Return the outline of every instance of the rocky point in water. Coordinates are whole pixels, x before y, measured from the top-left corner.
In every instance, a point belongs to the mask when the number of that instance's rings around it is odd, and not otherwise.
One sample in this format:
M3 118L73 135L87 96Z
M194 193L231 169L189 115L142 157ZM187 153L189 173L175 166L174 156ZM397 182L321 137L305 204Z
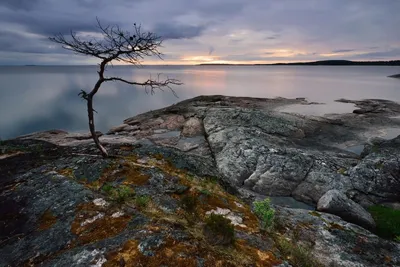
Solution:
M373 205L382 204L398 208L400 200L400 137L385 140L385 129L400 129L400 106L396 103L382 100L340 101L354 104L360 109L366 111L317 117L277 112L278 107L294 104L310 104L304 99L269 99L217 96L201 96L158 110L145 113L128 119L105 134L99 133L102 142L113 157L101 158L89 136L56 130L31 134L0 142L1 203L0 266L400 266L400 244L377 236L375 232L375 223L366 209ZM261 230L259 221L253 212L252 202L270 196L275 210L274 226L267 230ZM209 234L208 219L211 213L219 214L229 219L234 228L235 239L222 235L229 230ZM353 153L352 146L362 146L362 153Z

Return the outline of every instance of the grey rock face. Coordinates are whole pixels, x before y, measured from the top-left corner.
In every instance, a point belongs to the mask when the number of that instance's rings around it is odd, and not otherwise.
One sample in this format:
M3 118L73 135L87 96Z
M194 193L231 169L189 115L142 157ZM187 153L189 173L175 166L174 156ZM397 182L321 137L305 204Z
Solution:
M388 255L392 255L392 266L400 266L400 244L379 238L363 228L353 224L343 221L340 217L330 214L314 212L298 209L278 208L276 213L279 229L282 229L282 233L289 237L308 251L324 266L331 266L346 267L350 266L363 267L371 267L382 266Z
M236 98L220 96L204 96L182 102L167 108L150 112L125 120L124 124L99 138L116 159L101 159L89 136L56 131L36 133L5 142L7 146L15 142L15 147L34 152L9 153L9 148L0 143L0 154L5 154L0 160L0 207L9 219L1 232L0 266L34 264L45 266L87 266L95 264L99 266L108 260L110 255L119 251L129 244L141 255L156 255L167 244L171 244L170 237L189 246L199 244L185 231L185 227L150 218L130 205L99 206L111 196L104 192L104 182L116 186L126 183L134 188L136 196L152 195L151 205L156 205L166 216L179 214L180 198L197 190L197 186L181 183L179 176L194 175L190 181L218 177L222 186L219 195L224 189L249 202L272 195L277 199L290 198L298 201L280 201L291 208L290 202L296 203L297 210L277 206L277 235L303 247L324 266L382 266L382 261L391 266L400 266L400 245L380 238L363 228L345 221L337 216L305 210L307 205L299 205L298 200L314 207L327 192L343 192L349 199L337 194L335 201L328 201L332 212L371 230L372 223L357 203L364 207L379 203L398 203L400 188L400 137L387 141L369 142L376 129L400 127L400 119L387 117L400 114L400 106L393 102L373 100L356 102L360 108L378 111L361 114L348 114L329 117L312 117L275 112L274 108L287 104L307 104L306 100ZM236 236L260 251L268 251L277 246L277 241L253 231L247 232L239 230ZM85 239L87 234L102 228L94 226L101 221L106 230L97 234L113 233L99 240ZM54 224L40 230L40 218L45 216L48 210L55 218ZM218 201L208 210L234 210L227 197L226 201ZM366 144L360 156L342 148L353 144ZM138 168L147 180L134 184ZM252 227L242 210L233 214L242 216L244 226ZM46 140L48 145L29 144L34 140ZM113 221L120 220L128 225L116 230L119 225ZM193 255L200 262L207 262L203 255ZM180 171L166 171L172 166ZM203 193L202 202L209 198ZM78 228L72 231L72 225Z
M370 213L369 213L362 207L360 205L349 199L348 199L346 195L337 190L329 190L319 199L316 210L333 214L340 216L344 220L361 226L372 231L376 228L376 225Z
M188 137L203 135L204 129L203 131L203 126L201 120L197 118L189 118L184 124L183 126L182 135Z

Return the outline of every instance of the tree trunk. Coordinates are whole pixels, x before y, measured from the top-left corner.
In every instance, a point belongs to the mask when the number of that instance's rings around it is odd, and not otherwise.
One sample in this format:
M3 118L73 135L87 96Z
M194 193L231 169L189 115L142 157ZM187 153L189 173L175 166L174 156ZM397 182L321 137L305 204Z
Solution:
M102 146L95 131L94 118L93 99L93 98L90 94L87 99L87 107L89 122L89 126L90 132L95 143L97 148L99 149L103 157L108 157L108 153L106 149Z

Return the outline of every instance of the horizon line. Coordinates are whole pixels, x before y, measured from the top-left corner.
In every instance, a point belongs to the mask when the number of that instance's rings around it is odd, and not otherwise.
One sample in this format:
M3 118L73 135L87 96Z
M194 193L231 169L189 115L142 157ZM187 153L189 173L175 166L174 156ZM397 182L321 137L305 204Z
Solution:
M146 66L205 66L209 65L210 66L216 66L220 65L222 66L226 65L235 66L246 66L269 65L296 65L294 64L305 65L315 63L341 62L344 63L381 63L400 62L400 59L382 60L363 60L357 61L341 59L337 59L333 60L326 60L304 61L287 62L269 63L216 63L208 62L192 64L143 64L139 65L125 64L118 64L108 65L111 67L138 67L138 68ZM98 64L38 64L0 64L0 67L29 67L33 66L37 67L42 66L98 66Z

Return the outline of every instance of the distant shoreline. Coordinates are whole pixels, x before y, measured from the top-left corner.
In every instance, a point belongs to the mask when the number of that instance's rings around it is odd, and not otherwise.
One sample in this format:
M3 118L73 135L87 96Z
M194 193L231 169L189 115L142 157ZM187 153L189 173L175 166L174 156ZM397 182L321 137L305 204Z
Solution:
M142 67L163 66L400 66L400 60L380 61L360 61L338 60L325 60L321 61L304 62L282 63L270 63L250 64L242 63L244 64L220 63L205 63L189 65L187 64L157 64L159 65L153 64L147 65L145 64L141 65ZM71 66L69 67L90 66L98 66L95 64L69 65L58 65L36 64L26 64L22 65L0 65L0 67L56 67L54 66L60 67ZM114 65L114 67L136 67L131 65Z
M312 66L353 66L351 65L360 66L400 66L400 60L384 61L359 61L339 60L326 60L322 61L304 62L285 63L263 64L233 64L225 63L227 64L221 63L207 63L199 64L199 66L285 66L289 65L289 66L293 65L297 66L301 65Z
M396 75L387 76L390 78L395 78L400 79L400 74L396 74Z

